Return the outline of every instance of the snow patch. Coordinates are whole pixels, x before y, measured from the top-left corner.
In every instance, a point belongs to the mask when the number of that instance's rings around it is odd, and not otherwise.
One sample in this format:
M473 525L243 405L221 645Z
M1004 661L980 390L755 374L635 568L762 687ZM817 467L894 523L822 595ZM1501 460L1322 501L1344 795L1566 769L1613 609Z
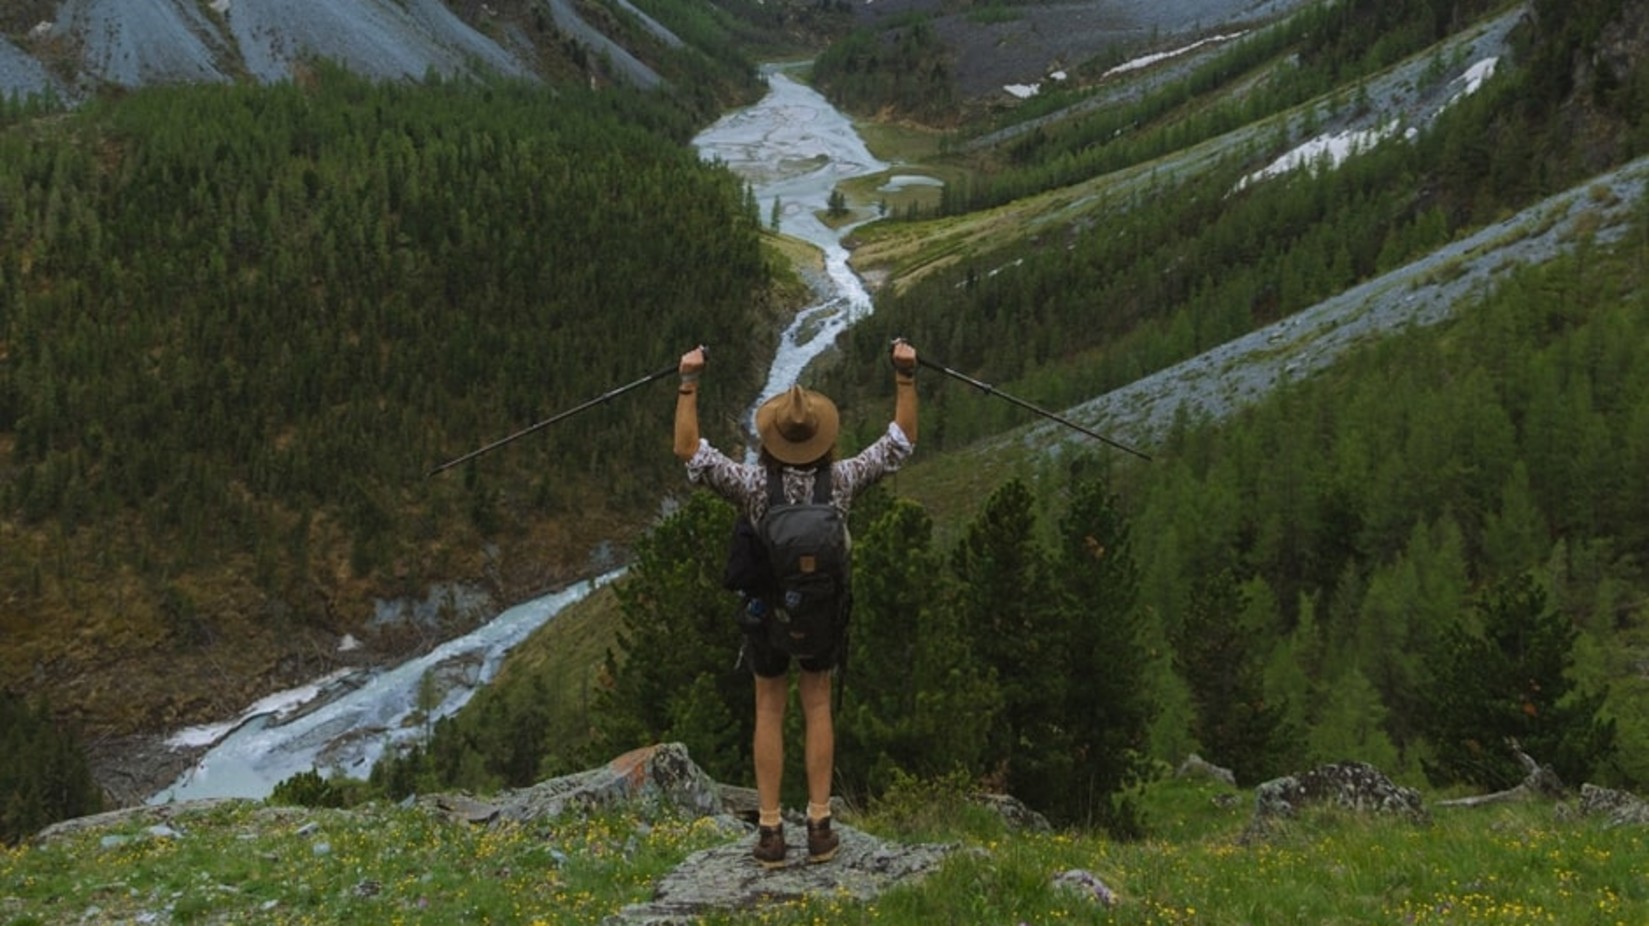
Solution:
M1004 86L1004 90L1011 95L1019 99L1026 99L1036 96L1041 91L1043 81L1031 84L1010 84ZM1067 79L1067 72L1059 70L1048 73L1047 80L1061 82Z
M1472 65L1459 80L1465 83L1464 88L1453 96L1446 105L1452 105L1459 100L1476 92L1486 80L1494 75L1499 61L1498 57L1491 57Z
M1371 149L1375 145L1400 131L1401 122L1392 120L1374 129L1354 129L1316 137L1289 151L1262 169L1244 177L1235 185L1232 192L1237 192L1256 182L1284 174L1303 167L1319 167L1333 169L1355 154ZM1488 78L1493 77L1499 58L1491 57L1471 65L1455 82L1463 84L1463 88L1452 96L1430 115L1433 119L1458 101L1476 92ZM1418 134L1418 129L1411 126L1402 132L1404 139L1412 141Z
M1291 150L1264 168L1245 177L1237 183L1235 190L1242 190L1252 183L1308 166L1333 169L1355 154L1369 149L1398 131L1398 123L1394 121L1376 129L1348 131L1314 138Z
M1177 49L1142 56L1112 67L1102 74L1101 78L1144 68L1185 54L1207 45L1229 41L1245 35L1246 31L1228 34L1214 35Z

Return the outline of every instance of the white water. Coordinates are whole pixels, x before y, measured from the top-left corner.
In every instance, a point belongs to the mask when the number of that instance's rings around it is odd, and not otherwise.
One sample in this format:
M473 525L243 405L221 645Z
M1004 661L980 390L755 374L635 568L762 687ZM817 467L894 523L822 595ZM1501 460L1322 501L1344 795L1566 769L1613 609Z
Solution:
M768 73L771 92L756 105L728 114L699 135L694 142L704 159L721 161L750 183L766 220L776 199L781 207L779 230L821 248L829 287L818 302L802 311L783 333L766 383L746 413L746 429L753 436L755 407L802 379L806 366L829 347L844 330L870 313L873 302L859 277L848 266L849 253L841 243L848 231L875 216L860 216L835 229L820 221L832 191L844 180L881 172L890 166L871 155L849 119L832 107L821 95L777 70Z
M283 779L314 768L323 774L365 778L378 759L401 744L422 738L425 731L417 703L421 682L431 670L458 677L440 705L430 712L429 721L455 714L480 686L491 680L508 651L560 611L621 574L621 570L509 609L477 630L395 668L374 672L339 672L263 698L229 720L178 731L168 742L178 748L210 747L190 770L149 799L149 803L216 797L265 798ZM824 252L831 291L801 313L781 339L766 387L750 408L796 381L803 369L847 327L870 312L870 296L847 265L848 254L839 241L857 222L833 230L818 219L838 181L886 169L869 153L850 122L813 91L776 72L769 75L772 92L759 103L728 115L701 134L695 143L705 159L719 159L749 181L766 210L777 196L783 205L781 230L817 245Z
M428 653L393 668L372 673L338 672L306 685L262 698L232 721L182 730L168 740L178 747L211 745L211 749L171 786L150 797L149 803L212 797L266 797L281 780L314 767L326 774L365 778L377 760L396 745L424 736L424 725L419 722L418 694L425 673L444 668L462 676L463 684L455 685L429 714L429 722L454 714L480 686L493 678L506 653L556 613L620 574L620 570L508 609L472 633L446 642Z

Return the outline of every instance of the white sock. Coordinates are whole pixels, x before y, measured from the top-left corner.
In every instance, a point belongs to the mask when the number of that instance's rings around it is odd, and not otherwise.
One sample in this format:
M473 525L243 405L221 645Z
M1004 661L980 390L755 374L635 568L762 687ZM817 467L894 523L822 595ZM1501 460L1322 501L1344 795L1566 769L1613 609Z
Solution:
M783 820L780 809L767 810L763 809L759 811L759 826L771 828L779 826Z
M807 807L807 818L811 821L816 822L831 816L831 810L828 802L822 805L809 801Z

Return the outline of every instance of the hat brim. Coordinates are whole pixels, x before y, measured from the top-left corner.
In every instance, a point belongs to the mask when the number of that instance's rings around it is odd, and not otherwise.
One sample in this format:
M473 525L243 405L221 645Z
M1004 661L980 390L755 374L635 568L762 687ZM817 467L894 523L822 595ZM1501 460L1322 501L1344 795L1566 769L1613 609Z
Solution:
M765 401L756 411L756 428L763 447L772 456L784 464L803 465L818 460L834 447L839 430L839 415L837 407L829 398L819 393L803 389L818 422L810 438L800 441L787 440L780 431L777 422L778 411L789 395L788 391L779 393Z

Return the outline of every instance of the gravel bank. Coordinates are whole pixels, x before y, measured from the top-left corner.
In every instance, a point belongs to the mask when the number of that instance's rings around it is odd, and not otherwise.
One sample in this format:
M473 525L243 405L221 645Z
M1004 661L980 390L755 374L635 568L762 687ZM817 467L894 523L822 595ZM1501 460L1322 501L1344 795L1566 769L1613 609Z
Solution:
M53 33L58 39L77 40L83 45L82 60L88 75L131 88L158 81L223 82L229 77L216 63L226 52L225 44L196 3L181 4L176 0L69 0L60 11Z
M1542 202L1406 266L1341 293L1295 315L1075 407L1064 413L1072 420L1147 451L1160 441L1182 407L1193 420L1220 420L1258 402L1282 383L1304 379L1338 361L1346 352L1410 326L1430 325L1449 319L1462 301L1495 289L1520 267L1543 263L1576 249L1583 221L1603 244L1619 239L1649 186L1649 156ZM1082 438L1057 425L1037 423L1011 438L1053 452Z
M0 36L0 97L26 97L42 93L48 89L61 90L41 64L20 48Z

